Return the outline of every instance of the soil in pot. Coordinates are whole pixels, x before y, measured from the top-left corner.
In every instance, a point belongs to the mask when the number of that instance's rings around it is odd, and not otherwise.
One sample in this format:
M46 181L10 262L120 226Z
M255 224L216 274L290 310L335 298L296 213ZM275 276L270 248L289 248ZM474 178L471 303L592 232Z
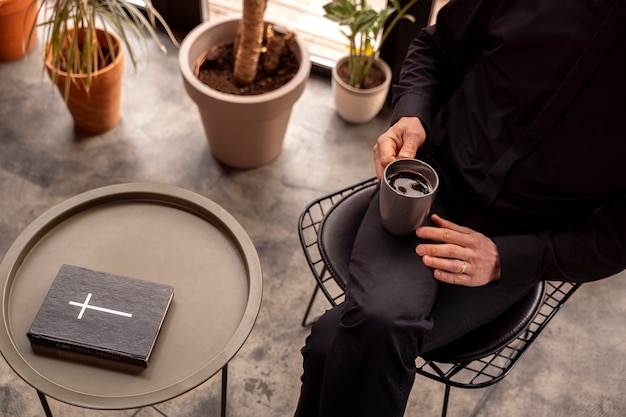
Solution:
M298 71L299 65L298 60L290 48L284 48L280 58L280 63L276 71L270 73L264 69L262 64L263 54L260 58L255 81L248 85L240 85L235 82L233 77L234 61L233 42L228 44L218 45L207 52L197 71L198 78L204 83L216 90L225 93L237 95L255 95L272 91L284 85L292 79Z
M376 65L372 65L369 75L365 82L363 89L367 89L376 87L384 83L386 78L384 72L377 67ZM337 69L337 74L346 84L350 84L350 76L348 60L340 65Z

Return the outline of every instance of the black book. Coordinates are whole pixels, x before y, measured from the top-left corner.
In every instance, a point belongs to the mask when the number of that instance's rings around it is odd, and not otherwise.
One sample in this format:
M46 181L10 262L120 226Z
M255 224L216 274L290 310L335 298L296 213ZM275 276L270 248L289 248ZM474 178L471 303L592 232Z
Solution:
M77 352L136 365L147 366L159 332L173 296L173 287L170 286L64 264L60 269L27 334L31 344L49 346L55 348Z

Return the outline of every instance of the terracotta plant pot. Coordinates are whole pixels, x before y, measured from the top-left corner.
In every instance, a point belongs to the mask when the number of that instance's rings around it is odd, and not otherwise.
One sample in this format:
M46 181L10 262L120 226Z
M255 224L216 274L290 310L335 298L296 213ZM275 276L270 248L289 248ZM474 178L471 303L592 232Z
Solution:
M390 67L381 59L377 58L374 64L383 71L386 77L384 83L376 87L367 89L360 89L353 87L344 81L339 77L337 69L350 58L347 56L338 60L332 71L332 81L331 86L336 110L341 118L350 123L364 123L370 121L378 114L385 104L392 76Z
M37 41L36 30L33 34L29 43L29 37L31 29L35 21L37 10L37 6L29 7L33 0L0 0L0 61L8 61L20 59L35 48Z
M299 69L293 79L283 86L273 91L259 95L245 96L226 94L213 89L199 80L195 73L196 64L212 46L232 42L235 38L239 19L226 19L208 22L198 26L183 40L179 53L179 63L186 90L198 107L211 151L216 159L229 166L239 168L254 168L271 162L281 153L284 138L293 106L303 93L311 68L308 49L305 43L297 37L294 53L299 61Z
M124 69L123 49L118 38L109 32L109 36L113 39L114 47L117 52L113 63L92 74L91 85L88 93L85 86L86 75L76 75L70 83L70 91L67 106L74 120L76 127L85 132L95 134L104 132L116 126L120 119L122 77ZM64 95L68 73L52 67L49 55L46 60L46 67L51 77L57 73L56 83L61 95ZM98 29L98 41L102 44L106 44L107 40L104 30Z

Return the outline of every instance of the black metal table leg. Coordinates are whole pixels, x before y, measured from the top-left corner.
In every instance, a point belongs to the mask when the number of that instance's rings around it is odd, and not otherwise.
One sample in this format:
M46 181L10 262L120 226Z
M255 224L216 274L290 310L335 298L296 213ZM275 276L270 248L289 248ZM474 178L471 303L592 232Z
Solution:
M38 390L36 390L45 413L46 417L53 417L53 416L46 398L44 394Z
M221 417L226 417L227 395L227 390L228 368L228 364L226 364L222 369L221 373L222 381L222 388L221 411Z

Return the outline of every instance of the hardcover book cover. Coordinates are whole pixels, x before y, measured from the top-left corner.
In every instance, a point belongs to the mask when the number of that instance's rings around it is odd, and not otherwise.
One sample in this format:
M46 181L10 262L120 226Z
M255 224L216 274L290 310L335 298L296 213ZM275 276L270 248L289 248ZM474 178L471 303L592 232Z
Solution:
M92 270L70 265L62 265L27 334L31 344L38 344L143 366L147 366L155 343L173 296L173 287L166 285Z

